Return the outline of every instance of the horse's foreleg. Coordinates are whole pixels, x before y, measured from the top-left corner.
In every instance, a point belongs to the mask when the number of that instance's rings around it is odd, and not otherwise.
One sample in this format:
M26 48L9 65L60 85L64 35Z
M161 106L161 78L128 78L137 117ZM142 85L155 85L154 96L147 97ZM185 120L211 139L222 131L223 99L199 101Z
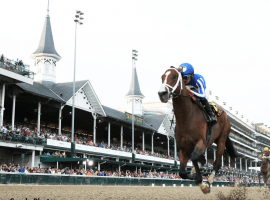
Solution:
M202 178L198 164L199 158L201 154L203 154L206 148L205 149L205 145L204 145L202 140L200 140L197 144L194 150L191 155L191 161L192 161L196 171L196 180L198 184L202 183Z
M267 186L268 175L266 174L263 175L264 179L264 187L268 187Z
M184 152L182 149L180 149L179 154L180 166L180 170L179 174L181 178L186 179L188 179L187 173L186 173L185 169L188 161L188 157Z

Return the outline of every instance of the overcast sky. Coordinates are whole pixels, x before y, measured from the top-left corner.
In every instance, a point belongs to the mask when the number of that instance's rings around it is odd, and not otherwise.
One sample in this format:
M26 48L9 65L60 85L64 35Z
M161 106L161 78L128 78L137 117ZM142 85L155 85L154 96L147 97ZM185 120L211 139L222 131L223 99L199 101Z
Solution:
M201 0L194 1L166 0L128 0L110 0L104 1L84 0L50 0L50 16L55 46L57 51L62 58L57 64L57 82L73 81L75 24L74 19L75 10L79 9L84 12L84 25L78 27L77 38L77 60L76 81L89 79L102 104L113 108L124 107L126 102L124 97L128 91L131 79L131 50L135 49L139 51L138 55L137 70L141 90L145 97L144 102L159 101L157 93L161 84L161 76L169 66L178 67L181 63L188 62L194 66L195 72L204 76L208 88L214 96L219 96L219 103L225 102L233 108L233 113L237 111L246 118L251 119L256 123L263 123L270 126L269 83L270 67L270 1L244 0L209 1ZM34 61L29 57L38 47L47 11L47 0L10 0L1 2L0 11L0 53L11 59L19 58L33 67Z

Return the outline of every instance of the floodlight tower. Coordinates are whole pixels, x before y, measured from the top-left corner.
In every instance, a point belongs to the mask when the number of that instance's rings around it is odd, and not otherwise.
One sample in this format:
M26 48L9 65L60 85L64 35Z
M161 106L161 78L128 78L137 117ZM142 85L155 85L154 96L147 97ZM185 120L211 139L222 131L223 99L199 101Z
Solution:
M134 145L134 84L135 86L134 81L134 68L136 67L136 63L138 55L138 51L133 49L132 52L132 81L133 79L132 84L132 160L133 164L135 160Z
M74 19L75 25L75 43L74 60L74 69L73 86L73 95L72 112L72 127L71 144L71 158L75 152L74 134L74 125L75 111L74 107L75 101L75 83L76 65L76 46L77 28L77 24L82 25L83 25L82 20L85 19L81 16L85 14L77 9L75 16L75 21Z

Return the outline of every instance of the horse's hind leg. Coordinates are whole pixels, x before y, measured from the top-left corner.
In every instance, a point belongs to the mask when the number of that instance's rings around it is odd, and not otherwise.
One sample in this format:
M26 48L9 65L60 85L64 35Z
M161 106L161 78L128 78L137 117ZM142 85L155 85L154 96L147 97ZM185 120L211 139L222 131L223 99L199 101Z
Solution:
M226 141L226 139L220 138L219 137L217 144L216 159L213 164L213 171L218 172L218 169L219 171L221 164L220 166L220 161L222 156L224 153Z

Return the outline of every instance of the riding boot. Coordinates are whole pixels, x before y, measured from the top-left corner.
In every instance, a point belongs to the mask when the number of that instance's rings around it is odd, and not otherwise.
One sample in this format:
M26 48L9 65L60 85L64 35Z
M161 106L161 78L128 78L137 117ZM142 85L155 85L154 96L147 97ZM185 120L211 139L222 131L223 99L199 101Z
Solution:
M205 106L205 109L210 118L210 121L212 126L216 124L217 122L217 121L214 115L213 114L208 101L207 99L201 99L202 104Z

